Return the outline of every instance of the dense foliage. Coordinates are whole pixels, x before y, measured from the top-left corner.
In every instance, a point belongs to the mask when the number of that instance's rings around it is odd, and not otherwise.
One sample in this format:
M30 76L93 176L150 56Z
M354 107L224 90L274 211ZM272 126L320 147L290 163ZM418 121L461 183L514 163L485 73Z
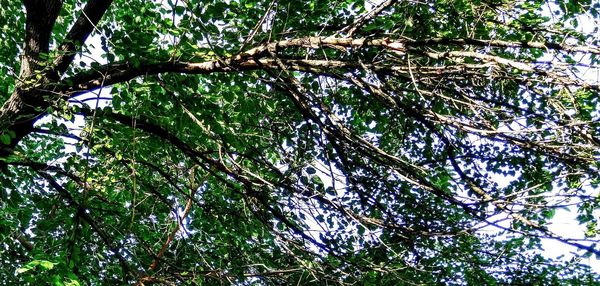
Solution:
M600 116L598 71L600 3L595 0L516 1L482 0L370 1L140 0L0 0L0 148L0 284L109 285L333 284L388 285L595 285L600 277L576 258L569 261L548 259L540 245L544 238L559 241L585 257L600 255L598 219L599 198ZM576 212L577 222L586 226L585 237L564 237L547 228L558 210Z

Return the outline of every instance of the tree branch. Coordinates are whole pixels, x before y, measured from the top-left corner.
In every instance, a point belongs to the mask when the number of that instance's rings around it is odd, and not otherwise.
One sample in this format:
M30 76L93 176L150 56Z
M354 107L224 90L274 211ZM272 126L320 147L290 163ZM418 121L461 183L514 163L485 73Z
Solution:
M24 54L21 61L20 78L23 79L30 77L33 73L41 67L41 56L48 53L51 33L55 22L62 6L62 0L23 0L26 10L26 26Z
M65 189L55 180L54 180L50 174L42 170L36 170L39 176L45 179L53 189L54 188L69 205L77 209L77 213L83 220L87 222L90 226L100 237L109 249L115 255L123 269L125 277L129 275L132 270L129 266L127 261L121 254L118 247L116 247L114 241L110 236L91 216L73 197L69 192Z
M220 72L228 72L263 69L281 69L274 59L267 54L269 50L280 50L284 48L304 48L321 49L330 48L342 51L367 47L378 48L390 53L401 56L410 51L417 53L422 53L416 48L424 46L433 46L441 44L464 45L505 48L511 47L532 48L546 48L570 52L588 52L594 54L600 54L600 49L596 47L572 46L553 43L531 42L516 42L468 39L442 39L435 38L419 41L404 39L395 40L387 38L366 39L361 38L306 37L267 43L253 48L229 58L202 62L164 62L146 63L142 61L137 63L127 62L110 63L72 76L65 81L70 84L61 87L61 91L74 95L103 86L124 82L143 75L152 75L164 73L205 74ZM491 66L520 69L525 72L538 72L542 75L550 77L558 83L567 85L575 84L595 89L600 89L598 85L585 84L575 79L537 69L533 64L477 52L458 51L445 52L430 52L422 54L433 59L458 58L472 58L483 61L483 64L458 64L455 69L483 69ZM317 73L324 73L328 70L335 69L361 69L365 67L378 71L388 71L407 73L406 65L393 60L387 65L371 63L362 64L356 61L343 61L331 59L325 60L311 60L287 59L283 56L277 59L283 61L288 69ZM432 75L444 76L445 71L430 66Z
M375 7L370 11L362 15L355 20L355 22L347 26L340 30L340 33L345 33L349 36L353 36L356 31L362 27L367 23L378 16L384 10L398 2L397 0L388 0Z
M89 0L85 6L81 14L75 22L57 50L59 56L54 61L54 76L58 78L65 72L73 60L76 53L84 43L87 38L92 32L102 17L106 12L114 0Z

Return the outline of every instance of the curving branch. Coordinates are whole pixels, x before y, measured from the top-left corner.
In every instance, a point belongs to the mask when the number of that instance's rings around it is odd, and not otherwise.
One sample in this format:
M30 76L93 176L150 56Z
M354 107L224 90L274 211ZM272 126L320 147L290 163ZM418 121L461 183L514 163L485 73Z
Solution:
M412 73L434 78L441 78L452 72L457 74L467 71L472 71L471 78L479 77L486 78L488 69L506 70L517 69L524 73L531 72L544 76L561 85L576 85L598 90L600 86L586 83L574 78L539 68L532 63L524 62L479 52L455 50L421 52L418 47L429 46L440 49L442 44L453 45L467 45L484 48L489 47L504 48L511 47L534 48L549 48L568 52L585 51L596 55L600 50L596 47L583 47L552 43L532 42L514 42L470 39L433 39L416 41L407 39L373 38L304 37L267 43L255 47L229 58L200 62L157 62L147 61L111 63L70 76L59 83L47 83L35 88L35 92L45 94L51 92L51 98L59 98L64 95L72 97L85 92L105 86L128 81L137 77L164 73L207 74L221 72L237 72L249 70L266 70L281 69L301 71L317 74L327 74L337 70L341 73L355 71L373 71L394 74L406 78ZM40 116L44 114L47 103L38 96L29 97L21 94L24 90L17 90L0 110L0 119L2 129L12 130L17 134L9 146L1 148L0 156L7 156L24 136L30 133L32 123ZM375 48L397 58L382 62L368 62L333 59L305 59L287 58L280 55L279 51L292 48L329 49L340 51L342 55L353 49ZM434 66L416 67L412 72L408 58L403 58L409 53L435 60L454 60L456 64L450 64L441 69ZM91 31L93 21L77 29L73 27L72 40L84 40ZM471 64L461 63L464 59L477 60L481 63ZM60 63L70 62L66 52L61 58ZM67 51L74 48L67 43L63 44ZM98 20L101 15L95 14L94 20ZM104 3L100 8L108 8L108 4ZM268 51L276 51L275 57ZM18 122L17 118L26 118ZM276 62L281 61L283 66Z
M91 32L99 20L104 14L112 2L111 0L90 0L85 7L82 14L73 26L60 47L61 54L51 66L43 66L42 61L48 60L42 57L48 57L51 33L62 6L62 0L23 0L27 12L25 46L18 83L12 94L4 103L0 109L0 134L10 134L11 142L0 147L0 159L12 154L13 150L24 137L32 132L34 122L45 114L50 102L61 97L54 90L57 82L73 59L75 53ZM4 163L0 163L0 170L5 168ZM49 94L49 98L45 98Z
M558 83L568 85L578 85L600 90L600 85L594 85L572 78L566 78L562 75L540 69L534 64L479 52L456 50L423 53L419 48L426 46L437 47L442 44L451 45L468 45L476 47L516 48L545 48L569 52L587 52L593 54L600 54L600 48L594 47L572 46L554 43L532 42L514 42L490 40L462 39L438 39L418 40L379 38L372 39L362 38L307 37L279 41L263 44L231 57L203 62L153 62L149 60L145 62L123 62L111 63L78 73L66 79L67 85L60 87L61 92L72 95L105 86L127 81L137 77L165 73L203 74L263 69L281 69L274 58L267 51L281 51L288 48L335 49L344 53L352 49L376 48L401 57L409 52L422 55L432 59L475 59L481 61L481 64L467 64L461 63L446 65L443 69L435 66L423 67L423 70L439 77L447 73L446 69L455 70L463 73L470 70L480 70L482 76L486 76L483 70L491 67L502 68L515 68L523 72L535 72L551 78ZM325 73L330 69L361 70L365 68L377 71L397 72L408 74L407 60L397 61L391 60L387 63L353 61L330 59L309 59L301 60L277 55L278 59L286 64L286 69L318 73Z

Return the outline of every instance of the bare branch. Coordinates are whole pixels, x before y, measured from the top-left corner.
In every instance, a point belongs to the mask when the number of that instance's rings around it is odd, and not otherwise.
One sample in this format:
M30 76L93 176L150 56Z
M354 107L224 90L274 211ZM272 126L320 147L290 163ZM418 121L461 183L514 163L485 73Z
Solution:
M375 7L370 11L364 14L357 18L355 22L348 26L347 26L340 31L342 33L346 33L346 35L350 37L354 35L356 31L366 24L369 21L375 18L380 15L382 11L398 2L397 0L388 0Z

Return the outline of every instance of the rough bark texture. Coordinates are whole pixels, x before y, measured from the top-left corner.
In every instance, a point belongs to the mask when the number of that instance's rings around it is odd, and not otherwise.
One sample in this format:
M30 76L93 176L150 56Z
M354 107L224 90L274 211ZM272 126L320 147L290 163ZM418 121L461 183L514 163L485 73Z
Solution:
M0 146L0 159L11 155L15 147L26 135L32 132L34 122L39 118L44 115L50 103L61 95L55 92L56 84L72 62L75 54L91 33L102 16L106 11L113 1L94 0L88 1L80 16L73 25L69 32L56 51L59 55L53 62L47 57L50 50L50 42L52 30L62 6L62 0L23 0L26 11L26 30L24 52L22 56L18 82L13 93L0 109L0 131L4 134L10 134L14 135L9 145Z
M45 58L48 54L52 29L62 6L62 0L23 0L27 12L26 22L26 28L24 52L22 56L18 82L14 91L0 110L0 130L4 133L14 132L14 137L9 145L0 147L0 158L10 155L14 148L23 137L31 132L35 121L47 107L47 103L43 99L43 91L47 86L48 82L43 76Z
M43 66L44 56L48 53L52 29L62 6L62 0L25 0L24 2L27 14L26 21L26 29L25 44L20 73L21 80L28 78Z

